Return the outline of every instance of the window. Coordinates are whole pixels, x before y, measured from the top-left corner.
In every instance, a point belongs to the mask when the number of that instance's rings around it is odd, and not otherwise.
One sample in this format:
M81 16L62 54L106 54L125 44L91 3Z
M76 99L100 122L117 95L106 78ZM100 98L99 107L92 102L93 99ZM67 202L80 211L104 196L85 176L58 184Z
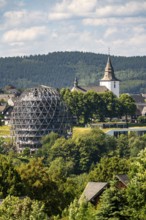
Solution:
M116 88L116 82L114 80L114 88Z

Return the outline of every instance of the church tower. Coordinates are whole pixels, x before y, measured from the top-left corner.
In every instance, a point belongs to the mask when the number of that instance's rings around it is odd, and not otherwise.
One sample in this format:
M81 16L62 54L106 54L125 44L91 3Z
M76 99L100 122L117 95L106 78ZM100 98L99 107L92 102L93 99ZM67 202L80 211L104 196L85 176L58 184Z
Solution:
M105 86L118 97L119 97L119 81L115 76L113 67L111 61L110 54L108 57L107 63L105 69L104 76L100 81L100 86Z

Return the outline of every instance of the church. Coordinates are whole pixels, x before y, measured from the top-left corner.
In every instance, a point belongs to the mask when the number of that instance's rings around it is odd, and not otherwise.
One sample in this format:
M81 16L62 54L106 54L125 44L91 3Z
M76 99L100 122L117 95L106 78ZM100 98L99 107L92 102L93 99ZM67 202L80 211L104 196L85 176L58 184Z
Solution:
M71 91L86 92L90 90L91 92L91 90L95 92L103 92L110 91L118 97L119 97L119 84L120 80L118 80L115 76L114 72L114 68L113 68L110 55L108 57L107 63L105 69L104 75L102 79L100 81L100 85L98 86L85 87L81 87L78 85L78 81L77 78L75 78L74 85L72 89L71 90Z

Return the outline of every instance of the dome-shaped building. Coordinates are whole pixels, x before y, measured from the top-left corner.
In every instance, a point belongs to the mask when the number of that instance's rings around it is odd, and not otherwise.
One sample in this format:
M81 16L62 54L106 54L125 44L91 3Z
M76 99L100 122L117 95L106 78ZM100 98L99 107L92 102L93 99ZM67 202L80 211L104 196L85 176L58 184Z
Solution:
M39 87L28 89L22 93L20 97L15 101L11 119L13 135L15 139L16 145L19 151L22 151L26 147L30 147L32 151L40 147L41 145L41 137L51 132L52 131L57 133L63 135L67 134L67 130L71 128L71 119L70 115L66 106L62 100L57 90L53 88L45 86L39 86Z

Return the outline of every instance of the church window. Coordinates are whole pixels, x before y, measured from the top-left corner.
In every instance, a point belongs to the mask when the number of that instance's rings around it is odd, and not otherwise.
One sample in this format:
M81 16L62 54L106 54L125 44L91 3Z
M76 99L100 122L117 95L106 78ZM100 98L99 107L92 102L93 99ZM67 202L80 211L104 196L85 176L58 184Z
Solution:
M116 82L114 80L114 88L116 88Z

